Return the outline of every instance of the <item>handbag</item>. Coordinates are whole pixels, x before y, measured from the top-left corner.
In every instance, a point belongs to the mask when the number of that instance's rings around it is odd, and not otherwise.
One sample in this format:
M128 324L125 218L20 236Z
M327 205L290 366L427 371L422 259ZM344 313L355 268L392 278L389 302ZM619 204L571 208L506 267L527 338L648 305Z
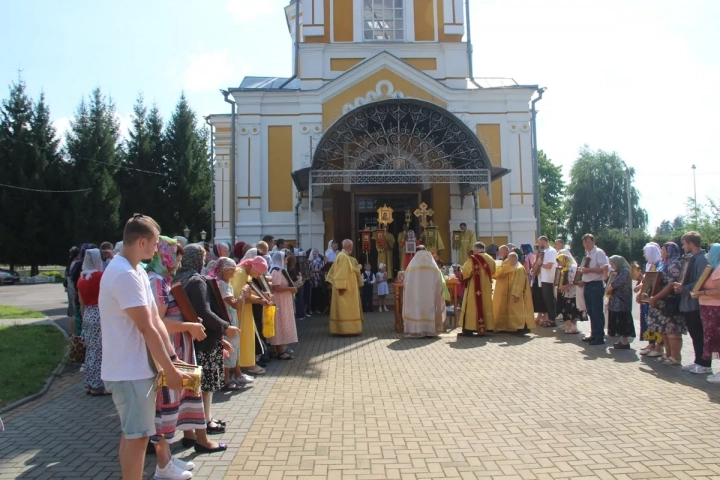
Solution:
M263 318L262 333L264 338L271 338L275 336L275 320L276 306L266 306L263 310Z
M70 341L70 348L68 356L69 363L79 363L81 364L85 362L86 349L86 345L84 339L80 336L72 335Z

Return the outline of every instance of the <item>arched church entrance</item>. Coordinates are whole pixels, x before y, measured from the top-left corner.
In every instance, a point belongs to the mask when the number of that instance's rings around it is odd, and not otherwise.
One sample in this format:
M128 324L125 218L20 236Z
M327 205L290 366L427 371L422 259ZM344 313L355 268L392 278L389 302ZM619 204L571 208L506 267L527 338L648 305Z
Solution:
M420 236L423 232L422 219L413 213L424 203L436 213L425 220L434 220L448 253L452 247L449 226L451 185L455 194L463 197L473 195L480 189L486 188L491 199L491 182L509 172L507 169L493 167L481 142L465 123L448 111L434 104L417 99L395 98L361 105L343 115L327 130L314 149L311 166L293 173L297 189L308 191L313 203L322 197L323 201L326 240L349 238L355 240L358 259L376 264L375 248L367 256L361 252L361 231L378 228L378 209L384 206L392 207L392 222L386 229L396 237L406 225ZM399 259L398 247L394 256Z

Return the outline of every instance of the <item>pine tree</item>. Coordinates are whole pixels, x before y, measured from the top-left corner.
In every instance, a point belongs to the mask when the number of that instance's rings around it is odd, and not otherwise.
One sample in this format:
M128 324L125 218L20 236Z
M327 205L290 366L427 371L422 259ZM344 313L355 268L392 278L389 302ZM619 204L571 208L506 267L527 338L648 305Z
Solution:
M11 268L15 265L27 263L30 247L37 248L37 245L29 246L26 242L28 237L32 238L37 229L38 218L29 219L38 213L34 206L36 193L11 187L32 188L41 188L42 184L37 175L37 169L31 124L33 115L33 103L26 93L26 85L21 77L10 85L9 98L3 101L0 110L0 167L2 183L9 187L0 187L0 261L10 264Z
M208 140L204 128L198 125L197 116L190 108L183 93L168 124L165 135L167 152L167 169L170 178L167 198L172 210L166 225L160 224L167 235L178 235L186 226L192 231L191 237L199 240L199 231L209 229L210 217L210 188L209 161L207 153Z
M71 166L72 185L77 189L90 188L88 192L73 196L72 208L73 214L73 237L77 243L111 241L119 239L121 234L119 214L120 194L115 178L122 161L122 152L120 146L119 123L115 115L115 106L111 99L105 97L98 87L91 94L88 102L81 100L66 137L67 153Z

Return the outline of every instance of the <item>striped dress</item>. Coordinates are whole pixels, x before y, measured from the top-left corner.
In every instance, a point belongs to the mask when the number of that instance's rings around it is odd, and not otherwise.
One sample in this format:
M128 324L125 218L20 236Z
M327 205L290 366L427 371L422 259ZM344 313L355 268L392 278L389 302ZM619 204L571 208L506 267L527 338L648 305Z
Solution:
M157 391L155 415L156 435L151 437L151 442L158 442L162 436L169 440L174 437L176 430L186 430L201 429L206 427L204 409L201 395L196 395L190 390L176 391L163 387ZM170 291L170 287L163 277L154 272L149 272L149 280L158 308L167 304L166 319L182 322L182 315L178 306ZM175 348L175 352L179 359L189 364L196 365L196 360L192 337L187 333L169 333Z

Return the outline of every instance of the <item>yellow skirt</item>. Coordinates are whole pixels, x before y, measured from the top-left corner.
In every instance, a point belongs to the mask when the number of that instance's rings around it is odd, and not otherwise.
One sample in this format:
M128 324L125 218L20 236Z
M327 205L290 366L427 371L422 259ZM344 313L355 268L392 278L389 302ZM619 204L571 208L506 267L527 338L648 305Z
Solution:
M256 337L255 330L255 324L252 309L252 305L248 303L249 304L244 305L240 322L240 327L241 331L240 336L240 350L238 360L239 367L246 368L255 366L255 341Z

